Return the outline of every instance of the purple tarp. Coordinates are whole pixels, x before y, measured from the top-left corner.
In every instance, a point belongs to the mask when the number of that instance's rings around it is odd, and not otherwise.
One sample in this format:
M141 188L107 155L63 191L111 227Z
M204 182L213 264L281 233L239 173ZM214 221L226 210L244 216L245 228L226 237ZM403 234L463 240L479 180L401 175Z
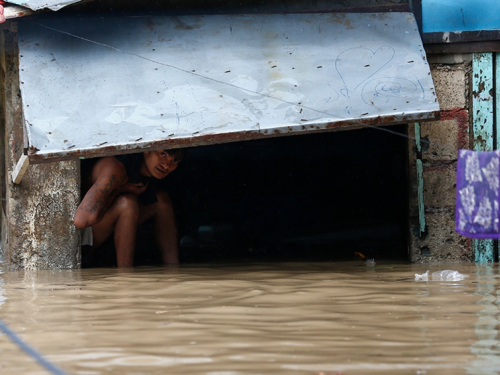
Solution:
M467 150L459 150L457 169L456 204L456 231L465 236L473 238L490 239L500 239L499 222L499 195L500 191L499 182L500 169L499 171L500 151L482 152Z

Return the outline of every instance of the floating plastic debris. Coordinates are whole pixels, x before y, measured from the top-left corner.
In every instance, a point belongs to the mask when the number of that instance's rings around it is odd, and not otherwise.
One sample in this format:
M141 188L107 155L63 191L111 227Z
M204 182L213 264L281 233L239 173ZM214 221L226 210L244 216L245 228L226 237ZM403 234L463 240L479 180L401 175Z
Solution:
M460 281L464 280L469 277L469 275L465 275L453 270L441 270L443 271L439 271L432 273L432 279L435 281Z
M371 259L367 259L366 262L366 266L369 267L374 267L376 263L374 259L373 258Z
M415 281L428 281L429 279L429 270L427 270L427 272L423 274L419 275L420 274L415 274Z
M457 271L453 270L445 270L433 272L430 276L429 274L429 270L425 273L420 275L415 273L415 281L430 281L428 280L437 281L460 281L464 280L470 276L462 274Z

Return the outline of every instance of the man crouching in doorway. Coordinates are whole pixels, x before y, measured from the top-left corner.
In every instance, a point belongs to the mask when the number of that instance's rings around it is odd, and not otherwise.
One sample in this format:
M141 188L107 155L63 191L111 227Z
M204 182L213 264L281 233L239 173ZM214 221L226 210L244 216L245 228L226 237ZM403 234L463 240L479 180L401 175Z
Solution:
M176 169L183 155L183 150L177 149L165 151L151 151L135 154L105 157L97 161L93 166L88 177L82 179L82 184L90 186L76 212L74 222L77 228L84 229L82 237L82 245L91 245L93 251L97 250L113 232L118 267L133 267L136 242L137 227L149 218L154 218L154 228L156 242L161 252L162 259L164 264L178 264L178 250L176 225L171 200L166 192L153 189L153 179L162 179Z

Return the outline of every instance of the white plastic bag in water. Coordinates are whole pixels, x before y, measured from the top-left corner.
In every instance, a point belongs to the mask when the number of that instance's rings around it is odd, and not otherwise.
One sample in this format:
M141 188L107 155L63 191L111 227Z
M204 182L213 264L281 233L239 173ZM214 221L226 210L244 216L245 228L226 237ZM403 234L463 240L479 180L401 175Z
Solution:
M432 273L429 278L429 271L423 274L419 275L420 274L415 274L415 281L429 281L430 278L434 281L461 281L470 276L462 274L457 271L453 270L444 270L438 271Z
M429 279L429 270L427 270L426 273L419 275L420 274L415 274L415 281L428 281Z
M465 275L458 272L459 271L451 270L441 270L443 271L439 271L432 273L432 280L435 281L461 281L469 277L469 275Z

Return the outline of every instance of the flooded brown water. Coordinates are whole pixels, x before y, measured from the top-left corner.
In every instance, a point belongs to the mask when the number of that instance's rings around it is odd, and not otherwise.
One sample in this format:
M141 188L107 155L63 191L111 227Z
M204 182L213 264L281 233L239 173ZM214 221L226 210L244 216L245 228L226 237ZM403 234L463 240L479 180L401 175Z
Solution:
M0 318L27 343L68 374L94 375L101 374L196 374L219 375L260 374L500 374L499 340L500 319L499 298L500 273L497 265L438 265L429 267L403 264L377 264L371 268L360 262L341 263L298 263L202 266L184 265L178 268L139 268L131 270L103 269L20 272L3 272L0 276ZM0 338L0 374L49 374L42 366L3 334ZM415 282L415 273L423 273L427 270L453 269L470 276L463 282Z

